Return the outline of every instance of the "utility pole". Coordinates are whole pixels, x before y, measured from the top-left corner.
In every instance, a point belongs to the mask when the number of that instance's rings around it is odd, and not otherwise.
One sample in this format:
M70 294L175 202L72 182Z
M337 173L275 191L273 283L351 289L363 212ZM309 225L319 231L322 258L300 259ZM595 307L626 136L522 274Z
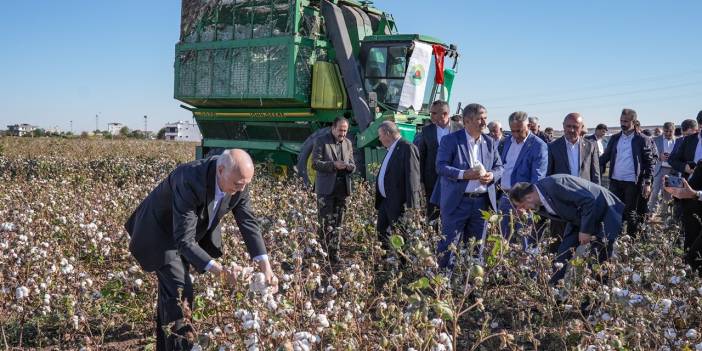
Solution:
M98 118L99 114L96 114L95 117L96 124L95 124L96 126L95 130L97 134L97 131L99 131L99 125Z
M72 135L73 133L73 122L74 121L70 120L70 131Z
M148 119L147 115L145 115L143 116L144 120L144 138L147 139L148 134L147 123L147 119Z

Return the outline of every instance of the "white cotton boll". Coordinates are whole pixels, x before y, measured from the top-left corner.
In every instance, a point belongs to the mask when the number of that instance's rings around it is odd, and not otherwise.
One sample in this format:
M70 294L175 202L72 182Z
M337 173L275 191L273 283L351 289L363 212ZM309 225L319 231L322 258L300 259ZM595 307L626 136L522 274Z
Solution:
M672 301L669 299L662 299L658 304L658 308L660 309L663 314L667 314L669 311L672 305Z
M9 222L5 222L0 225L0 231L11 232L9 231L14 231L16 227L14 224Z
M493 329L497 329L499 327L499 323L495 321L492 321L490 324L490 328Z
M16 293L15 295L17 300L21 300L29 296L29 294L30 290L26 287L25 286L21 286L17 288L16 289Z
M221 335L222 334L222 330L219 326L215 326L217 327L213 328L212 333L213 334L217 336Z
M678 276L672 276L671 278L670 276L669 282L674 285L680 284L680 283L682 280L682 278Z
M698 332L695 330L697 329L689 329L686 333L686 337L690 339L697 339L698 335Z
M143 284L143 280L141 279L137 279L134 281L134 285L138 288L140 288Z
M73 315L71 319L72 320L72 324L74 329L79 329L79 321L80 321L78 316L74 315Z
M671 340L675 338L677 334L674 328L667 328L664 332L664 337L667 339Z
M440 328L442 326L443 322L443 320L438 318L435 318L430 321L431 325L435 328Z
M638 273L633 273L631 277L631 281L636 284L639 284L641 281L641 275Z
M254 320L249 320L245 322L244 322L242 326L245 330L253 329L254 330L259 330L260 328L258 321Z
M67 264L63 266L62 265L61 272L66 275L67 275L73 272L74 270L74 268L72 264Z
M330 324L325 314L318 314L316 317L317 322L321 328L327 328L331 325Z
M695 351L702 351L702 342L697 344L695 346Z
M249 289L251 292L258 293L265 293L267 286L264 273L259 272L254 274L253 273L250 284Z
M563 264L562 262L556 262L555 264L554 262L554 267L557 269L562 269L564 265Z
M612 319L610 315L607 313L603 313L601 317L602 320L606 322L611 320Z
M601 340L605 340L607 337L607 335L605 331L604 330L599 332L596 335L596 339Z
M203 351L202 345L201 347L200 345L196 343L192 346L191 351Z

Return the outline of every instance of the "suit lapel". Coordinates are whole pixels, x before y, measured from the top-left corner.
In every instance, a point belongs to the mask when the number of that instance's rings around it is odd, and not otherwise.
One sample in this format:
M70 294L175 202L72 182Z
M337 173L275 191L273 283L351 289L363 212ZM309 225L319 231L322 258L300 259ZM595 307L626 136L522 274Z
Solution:
M428 143L430 147L435 149L438 148L437 130L437 126L435 124L431 124L427 129L427 135L425 135L425 138L427 138Z
M208 219L213 218L213 210L215 190L215 184L217 180L216 171L216 160L213 159L209 167L207 174L207 193L206 195Z
M554 147L557 149L563 164L567 164L568 166L568 171L570 166L570 165L568 153L568 145L565 136L556 141L560 144Z
M580 141L579 154L579 175L581 175L583 171L585 164L585 158L587 150L586 149L586 143L585 141L581 139Z
M533 142L533 138L537 138L536 137L535 135L530 133L527 137L522 148L519 153L519 154L515 163L514 169L517 169L523 160L524 160L522 156L526 154L531 146Z
M332 154L334 158L334 160L342 160L338 154L336 149L336 141L332 134L330 133L328 137L331 143L326 144L329 145L331 149ZM342 145L342 150L343 148L343 143ZM342 151L342 156L343 154L343 149Z
M467 148L467 137L465 132L461 133L459 131L458 136L458 146L463 156L466 161L465 163L469 166L472 166Z

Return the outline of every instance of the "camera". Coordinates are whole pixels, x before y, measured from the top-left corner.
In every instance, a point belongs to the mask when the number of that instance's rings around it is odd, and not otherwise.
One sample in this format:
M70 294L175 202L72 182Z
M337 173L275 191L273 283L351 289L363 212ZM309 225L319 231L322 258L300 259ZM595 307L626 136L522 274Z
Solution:
M665 185L666 187L681 188L683 187L683 182L681 177L675 176L669 176L666 178Z

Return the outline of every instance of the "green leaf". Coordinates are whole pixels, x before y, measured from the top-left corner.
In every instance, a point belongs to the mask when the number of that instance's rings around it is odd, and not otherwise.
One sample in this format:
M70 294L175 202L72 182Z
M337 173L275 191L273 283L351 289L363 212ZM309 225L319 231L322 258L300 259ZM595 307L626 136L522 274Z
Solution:
M423 277L408 285L411 289L418 290L428 288L430 285L429 279L426 277Z
M390 243L393 249L397 250L397 251L401 250L405 243L403 237L399 235L392 235L390 238Z

